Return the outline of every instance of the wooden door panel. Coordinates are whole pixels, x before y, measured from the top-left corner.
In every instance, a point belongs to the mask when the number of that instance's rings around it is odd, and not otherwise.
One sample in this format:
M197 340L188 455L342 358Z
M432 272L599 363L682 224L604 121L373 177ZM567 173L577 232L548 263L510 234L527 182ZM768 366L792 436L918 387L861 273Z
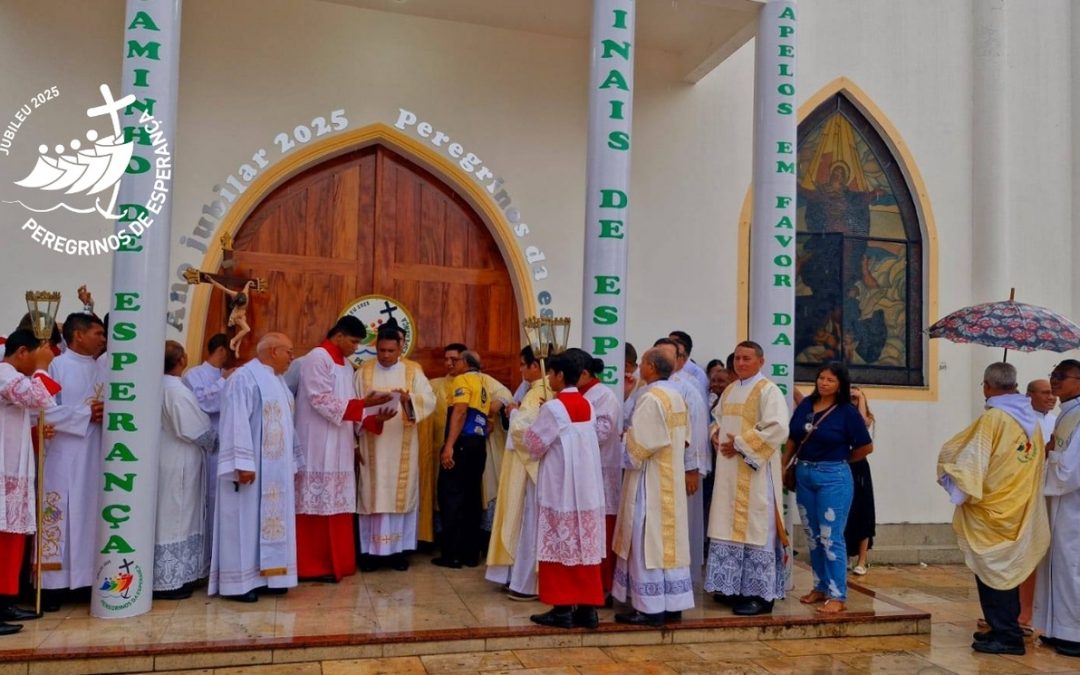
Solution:
M358 296L376 293L396 298L413 316L417 338L411 358L421 363L429 377L443 376L442 345L462 340L481 353L487 371L512 387L518 383L517 354L520 344L517 310L509 274L492 235L469 205L434 175L385 147L375 146L343 155L311 168L276 188L253 212L235 236L232 275L266 277L271 292L254 297L249 315L255 334L245 342L244 357L251 357L257 337L272 329L290 334L300 355L319 343L341 309ZM207 336L224 328L225 315L219 292L211 301Z

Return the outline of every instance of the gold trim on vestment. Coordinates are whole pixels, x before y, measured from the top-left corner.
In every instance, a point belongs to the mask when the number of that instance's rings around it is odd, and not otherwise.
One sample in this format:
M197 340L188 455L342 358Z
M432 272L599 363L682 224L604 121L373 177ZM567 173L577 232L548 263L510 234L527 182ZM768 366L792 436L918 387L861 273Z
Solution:
M279 567L275 568L271 568L260 571L260 576L265 577L287 575L288 571L286 567Z
M721 412L721 416L743 416L744 403L722 403Z
M756 458L764 462L771 456L773 449L763 440L755 427L743 432L742 439L758 457Z
M740 457L735 498L732 531L732 540L738 542L745 542L747 535L750 501L751 483L755 470ZM760 415L761 396L762 391L769 382L767 379L761 379L754 386L742 406L742 422L740 436L745 440L746 434L754 429Z
M632 430L626 435L626 445L628 454L639 464L649 459L651 452L635 440Z
M668 569L674 568L677 562L676 535L675 474L673 463L673 450L670 443L658 452L661 507L660 511L661 517L663 552L663 568ZM674 430L680 426L687 426L687 412L673 412L671 401L667 393L658 387L649 392L655 394L661 406L670 440Z

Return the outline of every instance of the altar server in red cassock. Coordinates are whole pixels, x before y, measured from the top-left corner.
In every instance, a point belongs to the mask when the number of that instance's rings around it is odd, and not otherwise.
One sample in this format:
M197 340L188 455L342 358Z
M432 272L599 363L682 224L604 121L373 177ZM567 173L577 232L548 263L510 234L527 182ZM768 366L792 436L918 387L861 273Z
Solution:
M595 628L598 622L596 607L605 603L600 565L605 553L605 500L601 459L592 406L575 386L586 363L572 354L559 354L547 360L549 384L557 397L541 406L537 420L524 435L524 441L532 456L540 459L537 482L537 500L539 519L537 538L540 601L554 606L551 611L529 617L536 623L563 628L582 627Z

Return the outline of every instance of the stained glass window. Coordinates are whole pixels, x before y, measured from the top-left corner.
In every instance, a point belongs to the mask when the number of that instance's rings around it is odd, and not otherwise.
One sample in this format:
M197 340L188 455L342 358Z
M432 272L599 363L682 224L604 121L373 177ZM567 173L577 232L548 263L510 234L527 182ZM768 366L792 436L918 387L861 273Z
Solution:
M841 92L815 109L799 126L795 350L796 380L811 382L820 364L831 361L846 362L855 383L921 387L925 381L923 354L923 260L921 228L912 194L898 162L871 121Z

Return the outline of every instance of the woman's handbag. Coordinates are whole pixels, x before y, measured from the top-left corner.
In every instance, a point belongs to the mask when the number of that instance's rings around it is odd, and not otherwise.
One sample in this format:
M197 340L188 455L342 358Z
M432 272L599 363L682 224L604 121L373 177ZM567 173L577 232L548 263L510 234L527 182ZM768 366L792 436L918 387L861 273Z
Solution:
M795 452L783 470L782 483L784 488L790 492L794 492L796 488L796 472L798 456L802 448L812 435L813 433L837 407L834 403L820 418L815 421L808 422L806 426L807 432L798 446ZM813 420L813 412L810 419Z

